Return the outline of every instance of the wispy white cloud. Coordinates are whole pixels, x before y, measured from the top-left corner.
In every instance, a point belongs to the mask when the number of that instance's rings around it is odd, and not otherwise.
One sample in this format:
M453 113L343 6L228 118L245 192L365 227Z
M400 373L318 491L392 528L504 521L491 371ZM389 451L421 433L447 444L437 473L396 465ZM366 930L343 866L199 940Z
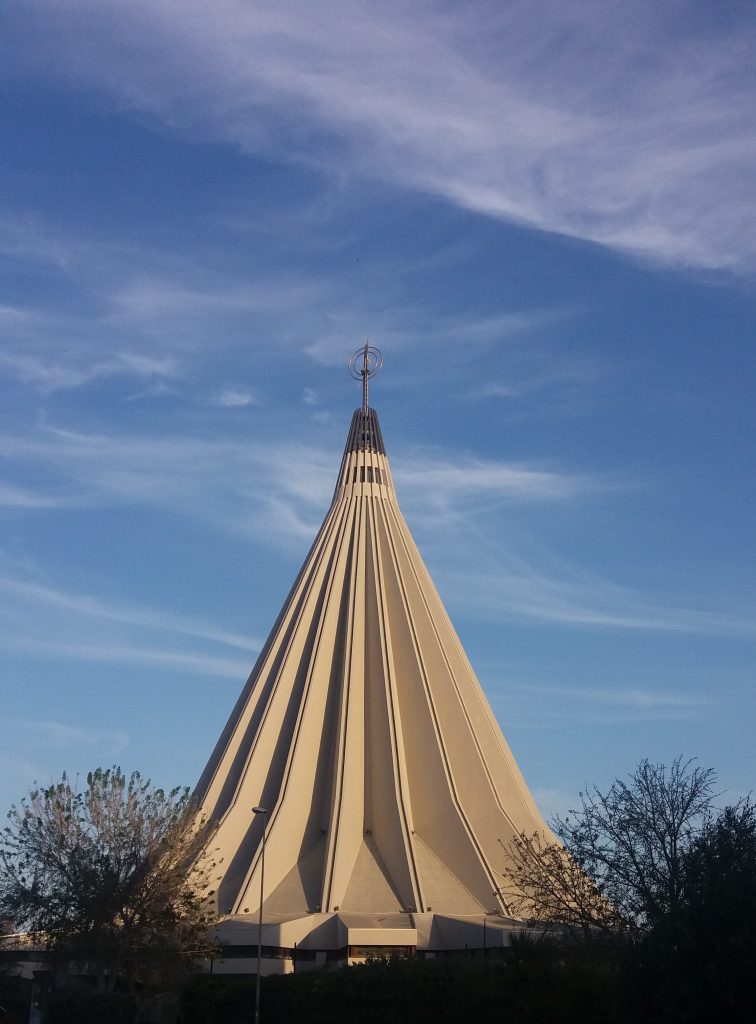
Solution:
M261 644L258 640L196 617L145 605L114 601L51 583L36 565L25 564L0 550L0 645L6 653L15 652L38 658L100 663L145 665L153 668L226 678L244 679ZM241 651L239 658L230 656Z
M322 294L322 286L307 277L270 278L253 284L230 286L225 280L191 280L198 277L197 269L189 264L175 268L171 276L152 275L147 279L136 274L127 284L114 289L109 298L114 318L119 315L134 320L148 321L155 318L181 320L189 320L200 314L242 314L259 313L286 308L292 309L308 303Z
M114 362L123 367L125 371L130 372L139 377L146 377L161 376L170 377L176 374L177 370L176 361L173 357L167 356L158 357L135 352L125 352L119 354Z
M391 460L402 506L432 562L439 521L456 528L446 532L442 558L433 573L452 605L483 618L511 618L552 622L577 627L719 634L755 635L756 617L739 606L736 610L715 602L709 608L662 594L645 593L571 563L543 555L526 558L508 541L485 539L493 505L526 508L536 503L580 502L627 485L623 480L519 463L508 463L432 451L399 454ZM288 550L293 540L303 545L313 538L331 497L337 453L299 443L239 442L222 439L89 434L42 427L32 435L0 438L0 458L54 470L52 499L96 507L131 504L160 508L176 515L199 517L215 528L267 545L275 541ZM249 643L195 623L151 611L112 607L88 598L62 594L34 583L26 586L26 596L89 614L206 637L250 649ZM40 491L36 508L44 510L45 494Z
M645 593L574 565L544 560L538 566L510 552L507 556L500 552L477 571L442 567L435 575L452 604L485 619L515 619L557 623L573 627L728 635L756 636L756 611L722 604L718 607L698 607L693 599L688 605L681 603L679 594L673 599L667 595Z
M224 388L212 397L211 403L217 405L222 408L242 408L259 404L259 400L253 393L249 391L230 388Z
M551 822L556 816L565 817L578 801L578 792L571 792L565 789L540 787L533 790L533 795L542 815L547 822Z
M248 0L228 0L210 16L201 0L140 0L106 5L90 0L68 5L42 0L14 23L8 65L47 63L57 74L109 90L121 105L149 113L179 130L236 143L248 151L299 160L336 174L374 177L439 196L476 212L590 240L657 259L711 267L751 267L755 256L756 208L752 170L756 133L750 114L756 89L751 71L755 28L747 13L728 19L694 3L621 5L592 2L578 6L520 0L504 7L480 1L455 9L428 2L406 5L333 0L316 8L297 0L270 5Z
M545 327L550 327L567 319L575 313L570 310L558 309L536 309L505 312L494 316L479 318L457 318L447 321L446 332L453 340L470 342L481 341L500 341Z
M0 590L11 597L14 602L25 601L38 606L42 605L75 614L79 619L97 619L130 626L139 626L148 631L173 633L215 643L249 652L257 652L261 646L258 640L218 628L197 620L152 608L126 606L109 603L100 598L72 593L34 581L0 576Z
M613 688L552 686L533 684L509 684L510 689L518 689L526 693L538 693L570 702L577 701L595 706L605 706L643 710L701 709L712 704L712 700L707 696L681 691L669 692L633 687L618 686Z
M7 745L0 754L0 776L4 781L6 789L7 801L3 800L4 808L10 805L11 801L16 801L29 792L31 781L52 777L52 772L44 769L39 762L42 752L38 747L30 751L30 744L26 744L26 750L17 748L12 744Z
M24 262L65 270L78 259L80 244L51 230L48 224L38 216L20 215L11 216L0 210L0 256L9 257L15 261ZM5 322L17 322L29 318L29 312L22 307L1 306L0 314Z
M180 394L179 389L172 385L167 384L163 379L149 386L126 396L126 402L136 402L148 399L155 399L169 396L174 397Z
M381 350L405 353L414 349L427 352L430 338L434 348L443 346L445 359L454 358L458 360L478 351L553 328L575 315L575 310L563 308L536 308L503 311L494 316L481 317L469 311L462 315L440 315L421 305L410 305L392 297L393 310L369 310L346 299L338 313L329 314L327 329L321 330L305 348L306 353L323 365L344 366L344 353L354 349L355 339L359 338L366 323L370 323L373 336L380 339ZM373 337L366 339L372 344Z
M506 684L489 686L489 693L493 705L502 722L525 729L548 730L589 726L626 725L630 723L673 722L698 720L714 712L716 702L705 695L683 691L677 692L652 688L627 687L622 685L597 687L579 686L548 686L514 682L508 679Z
M45 493L37 492L0 481L0 506L12 509L48 509L64 507L73 503L52 493Z
M69 501L93 507L134 503L200 519L241 536L288 542L293 533L311 539L319 523L318 513L326 510L334 482L333 455L299 443L269 443L262 439L245 443L219 438L162 437L91 434L43 427L32 435L0 438L0 459L45 467L51 479L50 488Z
M227 678L241 681L247 676L251 667L247 662L214 656L153 648L141 648L132 644L90 643L73 643L49 641L40 638L28 639L5 635L3 639L3 646L9 651L22 652L37 657L75 660L73 661L146 665L150 667L220 678Z
M149 379L175 376L177 369L176 361L170 357L157 358L134 352L124 352L104 360L82 360L81 353L74 353L72 359L66 363L54 362L32 355L7 352L0 353L0 371L3 367L24 383L30 384L36 391L43 395L79 387L97 379L121 376Z
M582 362L554 351L555 331L576 312L568 307L512 309L481 317L476 309L454 314L408 300L378 263L370 301L352 292L347 281L322 272L312 263L307 271L294 269L294 260L277 267L260 266L253 283L239 277L239 269L231 260L224 273L209 268L200 254L165 250L148 242L138 245L126 236L102 240L38 218L35 228L43 237L32 253L43 262L51 249L67 255L57 272L77 301L53 309L48 298L30 291L25 308L17 304L5 308L6 327L0 372L43 398L83 389L93 393L106 381L120 381L113 391L125 404L171 397L175 406L200 404L223 409L261 404L261 393L246 380L228 377L227 363L243 350L267 366L274 352L280 360L304 353L317 364L341 367L367 323L387 355L400 354L407 365L424 358L430 344L444 347L443 373L448 377L459 363L458 379L462 397L482 397L477 391L467 392L468 364L491 346L507 347L495 365L519 398L554 383L593 383ZM310 385L302 391L305 404L319 404L318 422L327 422L326 393ZM415 386L412 372L393 379L393 388ZM11 236L23 235L24 221L9 220Z
M105 730L68 724L53 720L37 719L25 720L15 719L6 723L14 730L21 731L36 742L65 747L105 748L115 757L128 746L129 736L124 730Z
M123 394L125 401L211 391L212 400L224 408L237 395L247 394L252 402L260 401L254 389L228 385L217 366L219 349L228 354L238 345L281 350L291 337L300 346L303 325L334 300L334 285L316 273L300 273L290 268L260 268L253 283L238 279L238 268L210 269L203 257L120 235L105 240L80 229L35 218L31 239L25 239L26 219L8 217L2 222L8 238L0 237L0 256L5 243L7 254L19 267L20 254L40 273L53 261L56 281L63 280L76 301L51 304L48 293L30 289L24 303L0 305L0 324L3 328L3 350L0 354L0 374L19 382L43 397L99 384L106 379L123 378L131 388L135 379L144 386Z
M519 391L514 385L491 382L474 392L472 397L511 398L517 396Z
M331 498L338 453L299 443L268 442L265 438L242 443L221 438L148 437L93 434L41 427L33 435L0 437L0 455L11 466L18 462L41 465L49 471L54 500L93 506L137 503L203 519L224 530L270 542L271 537L287 543L291 536L309 540L314 535ZM612 484L586 475L521 464L481 460L462 455L427 453L395 457L393 468L403 503L447 514L470 508L482 500L521 502L568 500ZM39 507L43 508L44 494L38 494Z
M480 496L495 496L512 501L538 501L571 498L597 488L599 483L587 475L573 474L538 468L522 463L506 463L461 456L454 460L444 460L429 454L397 460L394 476L398 486L411 503L417 494L423 501L437 506L446 507L475 499ZM600 486L608 486L605 480Z
M499 379L488 381L471 389L466 396L472 399L532 399L549 389L552 394L558 392L563 402L579 388L588 396L590 388L595 393L596 385L607 371L594 360L546 349L536 352L530 347L526 353L517 351L499 371Z

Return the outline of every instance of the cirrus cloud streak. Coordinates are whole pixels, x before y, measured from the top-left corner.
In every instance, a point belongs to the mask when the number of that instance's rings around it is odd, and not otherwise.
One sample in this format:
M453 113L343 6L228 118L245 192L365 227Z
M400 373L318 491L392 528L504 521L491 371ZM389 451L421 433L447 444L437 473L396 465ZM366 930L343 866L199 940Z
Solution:
M660 261L716 268L753 269L756 250L756 196L752 169L756 148L756 128L750 113L756 100L752 71L756 24L745 7L741 18L726 19L691 3L653 4L516 2L503 6L479 1L456 10L435 2L407 4L335 0L314 7L299 0L285 0L273 6L252 0L225 0L210 11L201 0L135 0L105 4L92 0L66 4L43 0L17 11L6 29L6 66L51 70L61 80L106 91L120 109L151 115L164 127L202 140L230 142L250 154L307 164L337 179L373 179L433 195L477 213L584 239Z

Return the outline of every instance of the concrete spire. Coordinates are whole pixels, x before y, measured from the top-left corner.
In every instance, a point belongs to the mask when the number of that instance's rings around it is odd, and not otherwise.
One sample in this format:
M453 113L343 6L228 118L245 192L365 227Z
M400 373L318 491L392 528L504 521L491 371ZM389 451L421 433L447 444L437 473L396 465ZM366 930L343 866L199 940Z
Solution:
M259 907L262 828L267 826L264 919L277 930L274 946L312 941L315 926L321 927L320 948L328 948L323 923L334 916L359 922L394 919L408 946L418 945L418 914L428 926L434 915L465 919L508 914L501 897L504 843L520 832L548 832L473 671L399 509L377 415L373 409L362 407L353 414L332 505L196 789L205 817L219 824L212 843L220 860L217 884L218 908L230 926L252 920ZM374 945L387 942L385 927L372 923ZM251 813L256 804L270 809L266 817Z

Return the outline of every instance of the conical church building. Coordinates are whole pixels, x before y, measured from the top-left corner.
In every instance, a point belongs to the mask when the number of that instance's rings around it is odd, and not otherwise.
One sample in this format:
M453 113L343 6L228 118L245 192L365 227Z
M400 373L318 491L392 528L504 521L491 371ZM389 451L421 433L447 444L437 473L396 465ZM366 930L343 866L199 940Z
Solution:
M348 962L392 949L433 952L503 946L516 925L500 892L507 889L503 845L518 833L548 832L486 699L400 511L377 415L367 404L367 383L375 350L361 352L364 402L352 418L331 507L201 778L196 792L204 818L218 825L212 840L221 940L229 970L235 958L255 952L262 890L263 952L268 970L288 970L331 961Z

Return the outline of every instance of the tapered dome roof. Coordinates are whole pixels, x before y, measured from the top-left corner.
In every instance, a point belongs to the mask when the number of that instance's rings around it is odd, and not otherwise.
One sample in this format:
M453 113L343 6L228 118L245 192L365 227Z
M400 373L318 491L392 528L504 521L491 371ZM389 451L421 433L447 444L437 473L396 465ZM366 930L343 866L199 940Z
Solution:
M331 507L196 789L202 815L218 824L213 843L218 864L218 910L230 920L258 912L263 826L267 831L263 913L267 922L317 915L506 914L503 845L517 833L548 832L503 736L400 511L376 411L364 405L353 414ZM268 815L253 815L255 805L268 809Z

